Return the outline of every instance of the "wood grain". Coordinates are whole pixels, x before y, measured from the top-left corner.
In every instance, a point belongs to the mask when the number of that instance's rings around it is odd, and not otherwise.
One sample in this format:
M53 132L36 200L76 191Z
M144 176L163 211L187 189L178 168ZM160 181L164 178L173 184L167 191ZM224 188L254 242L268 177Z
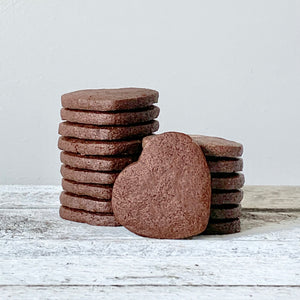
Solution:
M270 209L279 210L300 210L300 186L244 186L244 198L242 202L243 209L257 209L272 210ZM26 209L31 208L35 209L38 208L56 208L59 203L59 195L61 191L61 186L19 186L9 185L7 186L0 186L0 208L22 208Z
M196 300L201 299L205 300L218 299L222 300L243 299L280 299L284 300L289 299L294 299L298 300L300 296L300 288L296 286L283 287L279 286L217 286L213 285L209 286L151 286L147 285L113 286L96 286L76 285L74 286L65 284L63 285L39 286L6 286L0 287L1 295L4 299L10 298L13 294L14 299L68 299L77 300L106 299L110 300L121 299L130 299L134 300L142 298L146 300L153 299L183 299Z
M279 210L300 210L300 186L244 186L244 198L242 202L243 208L250 209Z
M237 234L220 236L199 236L183 240L159 240L143 238L133 234L122 227L116 228L98 227L66 221L59 218L58 213L60 187L42 186L0 186L0 286L1 298L44 299L70 298L75 299L138 299L142 294L145 299L161 298L166 299L198 299L200 294L203 299L261 298L296 299L300 298L300 230L299 187L245 187L245 201L242 217L242 232Z
M225 258L221 257L203 256L200 250L199 256L181 257L183 256L165 257L162 252L162 257L149 258L141 257L130 257L128 253L121 257L103 257L99 251L98 255L88 256L61 256L57 254L46 257L25 258L0 260L0 269L5 271L1 274L0 285L59 285L68 284L75 285L79 284L88 285L121 285L125 286L134 284L149 285L237 285L241 286L256 285L264 285L297 286L300 281L300 275L298 271L300 267L300 260L295 256L287 255L280 257L273 255L265 256L255 252L255 260L250 255L238 257L234 255Z
M116 228L91 226L90 225L67 221L60 218L58 214L58 207L54 209L0 209L0 238L3 240L11 240L32 239L37 240L41 239L68 240L84 240L125 239L145 240L145 238L136 235L130 232L123 227ZM242 228L242 232L232 235L223 235L219 236L215 235L209 236L200 235L189 239L194 239L237 240L248 240L252 239L257 240L292 240L295 236L299 237L299 233L294 233L293 228L299 225L300 212L269 212L255 211L253 212L244 212L241 218ZM285 234L280 233L285 229Z

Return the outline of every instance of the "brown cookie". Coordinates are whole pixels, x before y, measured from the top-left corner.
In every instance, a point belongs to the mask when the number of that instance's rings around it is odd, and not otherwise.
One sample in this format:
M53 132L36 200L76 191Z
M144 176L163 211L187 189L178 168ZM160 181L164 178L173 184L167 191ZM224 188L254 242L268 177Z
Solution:
M78 153L82 155L102 155L106 156L113 155L128 155L139 154L141 151L141 140L135 140L113 141L99 141L85 140L67 137L60 137L58 143L58 148L65 151L74 153Z
M104 172L94 171L82 169L73 168L69 166L65 165L61 165L61 175L66 179L82 183L86 183L107 184L113 184L119 173L119 172L114 171L110 172Z
M155 90L140 88L121 88L119 89L94 89L82 90L76 91L62 95L61 100L62 106L66 108L73 109L85 110L106 111L111 111L130 110L137 109L150 106L158 101L159 93Z
M66 192L62 192L60 195L60 202L62 206L68 207L70 208L83 210L91 212L110 213L112 213L112 210L111 201L105 200L99 200L99 199L87 196L81 196Z
M244 174L240 173L213 173L211 174L212 180L212 189L229 190L234 190L242 188L245 182Z
M121 170L129 164L137 160L137 156L84 156L77 154L66 152L61 152L60 157L62 163L74 168L91 170L98 171L114 171Z
M243 160L240 158L234 158L214 157L206 157L207 162L211 173L229 173L238 172L243 170Z
M63 136L69 137L73 137L81 139L96 140L115 140L146 136L158 130L159 126L159 122L155 120L146 123L133 125L129 126L101 126L81 124L68 122L64 122L60 123L59 128L59 134Z
M210 220L211 219L232 219L239 218L241 214L241 206L239 205L229 204L231 205L225 205L211 206Z
M240 219L231 219L227 220L210 220L210 221L206 229L203 234L211 234L209 235L216 234L231 234L235 233L240 232L241 228L240 221Z
M201 135L190 135L195 143L199 145L202 149L205 155L205 156L220 157L237 157L241 156L243 152L243 148L242 144L232 141L217 137L213 137ZM147 143L147 142L151 140L155 135L149 135L143 138L142 144L143 148Z
M112 205L117 221L131 231L139 235L156 238L168 238L172 239L189 237L200 233L206 229L210 213L210 201L211 197L210 174L202 149L196 145L188 135L175 132L169 132L155 136L145 147L138 161L125 168L116 179L113 190Z
M160 109L156 106L151 106L138 110L132 111L110 112L89 111L81 110L74 110L63 108L61 110L61 116L62 120L66 120L70 122L85 124L100 125L125 125L141 123L147 122L152 120L158 117Z
M145 148L146 144L153 138L158 134L151 134L147 136L145 136L142 140L142 148Z
M99 226L120 226L120 224L116 221L114 216L113 214L101 213L89 212L82 210L69 208L67 207L61 206L59 212L60 217L67 220L76 222L85 223L92 225Z
M242 144L232 141L217 137L213 137L201 135L190 135L194 141L195 142L201 147L206 157L207 156L228 157L237 157L241 156L243 152L243 148Z
M106 200L110 200L112 196L112 185L106 185L92 184L80 183L73 181L62 179L62 188L67 192L78 195L83 195Z
M211 205L215 205L232 204L239 204L243 198L243 191L241 190L228 190L230 191L222 190L213 190L212 193Z

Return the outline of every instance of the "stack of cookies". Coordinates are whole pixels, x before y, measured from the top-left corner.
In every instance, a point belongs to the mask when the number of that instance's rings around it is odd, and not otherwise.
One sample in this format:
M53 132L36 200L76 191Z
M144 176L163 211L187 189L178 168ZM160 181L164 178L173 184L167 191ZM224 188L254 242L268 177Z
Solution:
M243 148L241 144L233 141L226 140L221 138L198 135L191 135L192 139L201 147L206 158L211 174L211 185L212 189L211 208L209 223L205 232L207 234L226 234L240 232L240 227L241 201L243 198L243 192L241 189L245 183L244 175L240 173L243 169L243 160L240 158L243 152Z
M61 151L61 173L63 177L62 182L63 191L60 197L61 206L59 215L64 219L101 226L115 226L119 225L113 214L111 203L112 189L115 180L121 170L131 163L137 160L142 150L141 143L142 138L158 130L159 124L156 119L159 114L159 107L152 105L158 101L158 92L150 89L132 88L117 89L83 90L62 95L61 119L66 120L59 125L59 132L60 136L58 146Z

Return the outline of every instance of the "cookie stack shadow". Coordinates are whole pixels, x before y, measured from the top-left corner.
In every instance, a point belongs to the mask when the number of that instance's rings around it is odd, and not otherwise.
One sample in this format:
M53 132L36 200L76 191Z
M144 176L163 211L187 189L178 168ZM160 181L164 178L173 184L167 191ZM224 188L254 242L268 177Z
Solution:
M205 234L225 234L236 233L240 231L241 202L243 198L243 192L241 189L244 185L245 180L244 176L241 172L243 169L243 161L241 157L243 152L243 148L241 144L233 141L226 140L221 138L196 135L190 135L193 139L202 149L206 158L211 174L211 181L212 193L210 218Z
M62 102L61 117L63 121L59 126L60 137L57 145L62 151L60 157L62 163L61 170L63 191L60 196L60 216L67 220L101 226L118 226L112 211L111 201L113 184L120 171L131 163L137 160L142 150L141 141L143 137L149 135L158 130L159 124L156 119L159 114L159 108L153 104L158 101L158 92L149 89L128 88L122 89L85 90L69 93L62 96Z

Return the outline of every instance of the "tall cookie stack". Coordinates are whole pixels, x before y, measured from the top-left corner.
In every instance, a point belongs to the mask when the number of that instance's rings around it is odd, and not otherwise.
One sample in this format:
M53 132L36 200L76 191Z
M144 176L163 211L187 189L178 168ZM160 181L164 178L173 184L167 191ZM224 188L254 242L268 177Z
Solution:
M208 234L226 234L240 232L240 226L241 202L243 198L243 192L241 189L245 183L244 175L240 173L243 169L243 160L240 158L243 152L243 146L239 143L227 140L221 138L198 135L191 135L192 138L202 149L206 158L211 174L211 185L212 189L211 210L209 223L205 233Z
M61 117L64 122L60 123L59 128L60 137L57 145L61 151L61 173L63 177L62 182L63 191L60 197L61 206L60 211L60 216L68 220L102 226L115 226L119 225L115 219L112 210L111 203L112 187L117 176L127 165L137 160L142 149L141 144L142 138L158 130L159 124L156 119L159 114L159 107L152 105L158 101L158 92L150 89L132 88L118 89L83 90L62 95Z

